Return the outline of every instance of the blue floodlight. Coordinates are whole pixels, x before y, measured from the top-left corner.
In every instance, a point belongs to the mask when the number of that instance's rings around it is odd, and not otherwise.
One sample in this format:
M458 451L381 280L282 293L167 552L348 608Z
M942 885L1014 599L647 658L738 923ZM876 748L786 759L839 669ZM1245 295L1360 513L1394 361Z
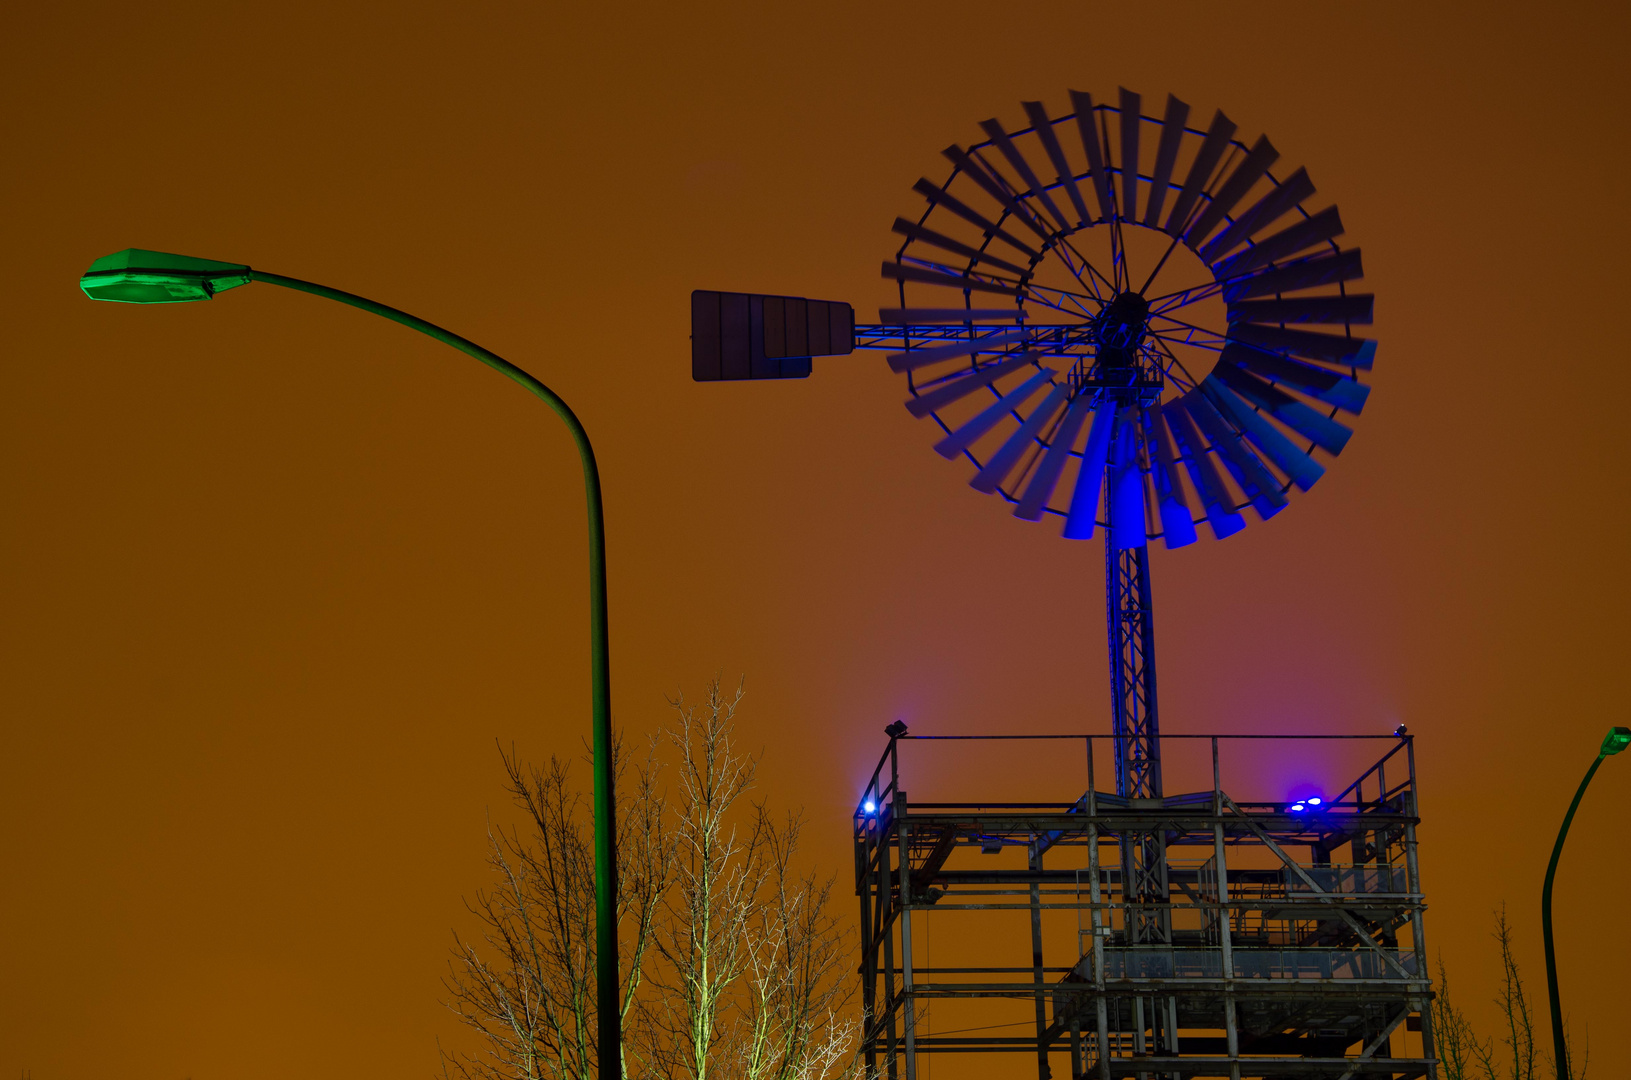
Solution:
M876 803L872 800L868 799L864 804L863 809L868 816L876 812Z
M1285 795L1288 812L1296 814L1307 814L1325 810L1325 798L1320 794L1322 786L1306 781L1293 784Z

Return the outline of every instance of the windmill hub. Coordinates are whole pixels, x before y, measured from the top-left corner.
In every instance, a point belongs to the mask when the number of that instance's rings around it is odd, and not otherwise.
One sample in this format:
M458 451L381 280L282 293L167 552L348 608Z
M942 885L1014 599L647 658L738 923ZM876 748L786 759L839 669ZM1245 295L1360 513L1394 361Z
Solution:
M1082 384L1104 387L1129 387L1147 382L1158 388L1160 379L1141 378L1140 351L1148 331L1149 303L1139 292L1124 291L1117 294L1089 323L1087 338L1095 348L1092 369Z
M1143 296L1135 292L1126 291L1118 294L1093 320L1092 336L1098 346L1098 359L1104 367L1132 367L1136 365L1137 352L1147 332L1150 306Z

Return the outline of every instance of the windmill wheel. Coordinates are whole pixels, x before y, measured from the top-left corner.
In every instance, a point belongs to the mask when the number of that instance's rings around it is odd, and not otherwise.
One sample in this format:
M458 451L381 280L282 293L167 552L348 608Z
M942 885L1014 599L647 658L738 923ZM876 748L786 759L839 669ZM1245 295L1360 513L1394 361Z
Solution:
M1286 506L1291 489L1310 489L1351 436L1348 418L1364 408L1376 344L1352 331L1371 322L1373 296L1348 291L1362 276L1360 252L1339 247L1342 227L1336 206L1319 207L1305 169L1276 175L1277 152L1265 136L1249 146L1235 138L1236 125L1219 110L1205 131L1187 126L1189 106L1170 95L1160 119L1142 115L1140 96L1123 89L1115 107L1071 91L1073 113L1050 119L1041 102L1022 103L1028 126L1011 132L995 119L983 122L985 141L944 151L954 168L944 184L921 179L914 188L928 204L917 220L897 218L893 230L905 239L883 276L899 283L899 307L880 311L880 326L856 328L860 347L893 347L889 366L908 380L910 413L940 427L939 453L972 462L976 490L1003 495L1021 520L1063 519L1062 535L1080 540L1107 526L1117 549L1161 538L1169 548L1193 543L1202 520L1219 540L1244 528L1246 508L1265 521Z

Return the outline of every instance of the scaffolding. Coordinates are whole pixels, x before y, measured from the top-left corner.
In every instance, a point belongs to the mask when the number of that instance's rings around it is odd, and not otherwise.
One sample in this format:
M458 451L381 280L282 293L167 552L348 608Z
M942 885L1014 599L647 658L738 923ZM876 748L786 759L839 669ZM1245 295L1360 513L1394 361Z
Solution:
M1117 756L1112 736L911 736L892 724L890 740L853 819L856 887L860 903L863 1055L867 1080L918 1080L920 1055L1017 1054L1033 1056L1040 1080L1068 1061L1070 1078L1173 1080L1208 1077L1436 1078L1416 838L1418 796L1411 736L1159 736L1158 755L1187 758L1194 778L1210 750L1211 789L1164 797L1125 797L1096 789L1094 754ZM994 743L1018 740L1051 763L1080 755L1086 783L1060 793L1072 801L913 802L903 785L901 746L922 742L989 759ZM1232 794L1222 760L1264 761L1272 743L1295 743L1294 752L1369 751L1384 740L1381 756L1334 798L1263 802ZM1030 949L1017 956L935 966L913 956L934 936L954 956L1021 948L1027 918ZM1124 886L1125 867L1147 865L1160 877ZM929 1024L948 1009L961 1009L961 1027Z

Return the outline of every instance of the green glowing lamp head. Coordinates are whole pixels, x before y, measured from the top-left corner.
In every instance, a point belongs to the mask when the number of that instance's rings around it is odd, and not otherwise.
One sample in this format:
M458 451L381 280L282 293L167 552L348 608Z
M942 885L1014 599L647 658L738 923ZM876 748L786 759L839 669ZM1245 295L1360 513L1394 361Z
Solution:
M208 300L213 294L251 282L250 266L138 249L128 249L96 260L80 279L80 286L87 296L96 300L147 304Z
M1631 729L1623 726L1617 726L1610 729L1602 744L1600 751L1600 756L1608 756L1617 754L1631 745Z

